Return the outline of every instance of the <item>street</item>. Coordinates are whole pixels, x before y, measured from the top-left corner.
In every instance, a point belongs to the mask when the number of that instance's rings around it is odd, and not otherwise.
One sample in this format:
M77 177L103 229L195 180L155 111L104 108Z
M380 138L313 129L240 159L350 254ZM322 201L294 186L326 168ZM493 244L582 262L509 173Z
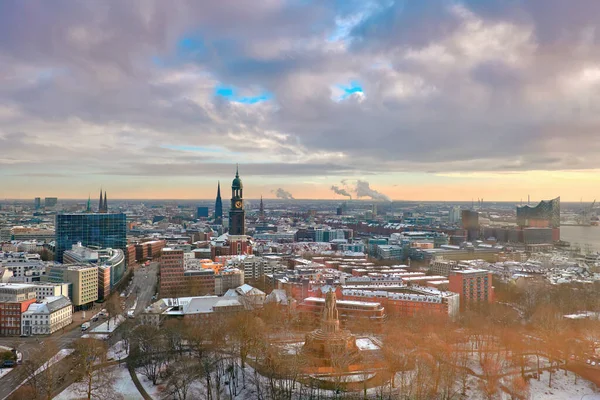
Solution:
M57 351L63 349L72 348L72 344L84 334L88 333L106 320L102 318L96 322L91 322L91 328L86 332L82 332L79 327L85 320L76 320L74 317L74 323L75 327L70 327L70 330L64 332L60 331L51 336L29 337L0 337L0 345L15 348L23 354L23 361L27 360L31 352L38 346L44 345L52 342L56 345ZM157 281L158 263L152 263L147 267L138 267L134 274L130 295L125 301L126 306L124 312L136 303L136 315L141 312L151 303ZM18 365L15 369L0 379L0 399L4 399L11 393L21 384L23 379L18 372ZM97 305L94 310L86 311L86 318L88 320L96 313L100 311L101 307ZM115 293L116 297L121 294Z
M133 280L133 288L131 294L124 304L126 304L125 311L129 310L136 303L135 316L142 312L149 305L153 302L152 298L156 292L156 286L158 278L157 276L158 272L158 262L153 262L147 267L140 266L135 272Z

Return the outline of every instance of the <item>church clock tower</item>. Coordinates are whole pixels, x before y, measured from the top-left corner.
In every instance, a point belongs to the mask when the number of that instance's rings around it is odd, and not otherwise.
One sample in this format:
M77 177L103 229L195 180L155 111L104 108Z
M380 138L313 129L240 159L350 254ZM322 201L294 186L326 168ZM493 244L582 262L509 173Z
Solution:
M245 235L245 214L243 200L243 185L241 180L239 177L239 172L236 166L236 176L232 183L232 189L231 206L229 214L229 235Z

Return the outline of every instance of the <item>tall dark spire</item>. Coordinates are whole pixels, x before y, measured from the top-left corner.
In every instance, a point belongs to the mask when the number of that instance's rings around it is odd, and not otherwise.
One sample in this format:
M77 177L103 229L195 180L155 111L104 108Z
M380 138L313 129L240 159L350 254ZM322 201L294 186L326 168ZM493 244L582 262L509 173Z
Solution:
M104 193L104 199L103 212L107 213L108 212L108 208L107 199L106 190Z
M214 222L217 224L222 224L223 210L222 206L222 202L220 188L220 182L219 180L218 185L217 195L216 198L215 205Z
M236 164L236 178L239 178L239 164Z
M259 216L260 220L264 220L265 214L264 209L263 198L261 194L260 205L259 212Z
M98 212L102 212L103 206L103 199L102 188L100 191L100 198L99 203Z
M91 197L89 194L86 208L86 212L91 212Z

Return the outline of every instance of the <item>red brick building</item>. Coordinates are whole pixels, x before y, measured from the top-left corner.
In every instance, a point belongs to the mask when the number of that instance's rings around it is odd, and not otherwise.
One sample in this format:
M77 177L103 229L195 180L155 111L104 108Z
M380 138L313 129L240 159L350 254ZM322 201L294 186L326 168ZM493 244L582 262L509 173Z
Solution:
M160 255L160 251L165 247L167 241L161 240L154 240L156 241L151 241L135 244L136 252L136 261L141 262L148 259L152 259Z
M125 253L126 259L126 263L128 267L132 265L136 262L136 245L132 244L131 244L127 246Z
M468 269L466 270L452 271L449 277L449 291L460 294L460 304L462 309L466 308L475 303L482 303L480 302L491 303L494 301L494 289L492 285L492 273L486 270L474 269Z
M215 278L214 271L210 269L194 270L185 270L184 265L184 261L183 250L168 248L164 248L160 259L159 274L159 294L161 298L192 296L211 294L215 292Z
M354 300L366 302L371 301L375 301L382 304L389 315L414 316L421 314L436 315L453 318L457 315L459 308L459 296L454 293L444 292L429 288L421 287L416 287L406 288L399 292L394 292L383 290L371 290L367 287L364 289L345 289L341 291L341 298L345 300Z
M159 270L159 293L161 298L170 297L178 297L182 296L183 283L184 279L184 263L183 250L164 248L161 256Z
M248 255L253 253L252 243L249 237L245 235L224 235L211 242L211 259L215 260L216 257L221 256Z
M0 302L0 336L13 336L21 334L21 315L28 309L29 305L36 302L35 298L16 302Z

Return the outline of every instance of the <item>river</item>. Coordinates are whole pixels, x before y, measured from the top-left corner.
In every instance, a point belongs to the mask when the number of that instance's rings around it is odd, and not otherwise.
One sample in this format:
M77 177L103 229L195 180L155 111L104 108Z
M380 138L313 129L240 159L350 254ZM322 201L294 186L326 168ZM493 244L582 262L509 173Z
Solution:
M573 245L577 244L581 245L582 249L587 245L589 245L593 251L600 251L600 226L561 226L560 230L561 232L561 240L569 242Z

